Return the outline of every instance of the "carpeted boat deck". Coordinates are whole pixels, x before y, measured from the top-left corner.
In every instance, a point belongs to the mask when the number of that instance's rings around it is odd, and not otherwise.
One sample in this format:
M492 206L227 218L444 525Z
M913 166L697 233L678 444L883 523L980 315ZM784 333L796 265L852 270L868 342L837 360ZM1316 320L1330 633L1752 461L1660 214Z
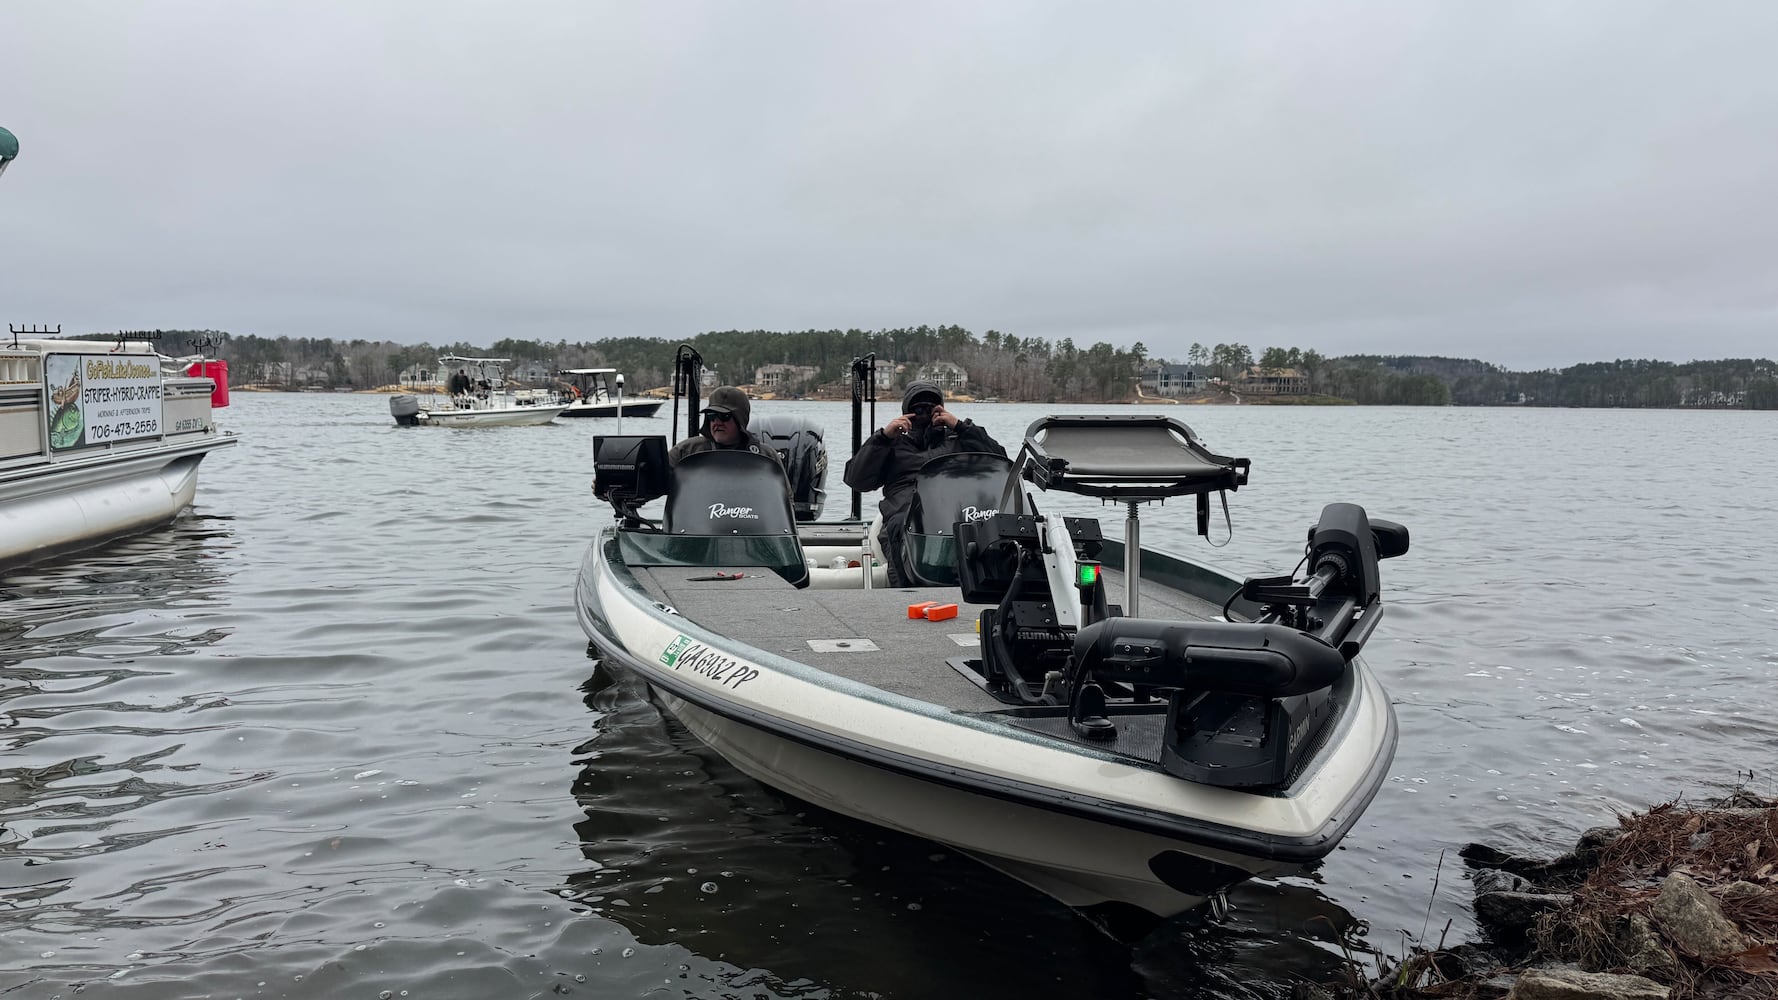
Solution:
M998 712L1009 710L946 661L980 658L976 621L987 605L962 603L957 588L899 588L864 590L796 589L769 572L753 567L638 567L633 570L648 593L689 620L734 640L886 691L965 712ZM1220 615L1220 607L1145 580L1141 594L1141 616L1203 621ZM938 622L907 618L908 605L929 600L959 604L958 617ZM1108 570L1104 576L1112 603L1122 600L1123 574ZM740 579L711 580L713 576L740 572Z

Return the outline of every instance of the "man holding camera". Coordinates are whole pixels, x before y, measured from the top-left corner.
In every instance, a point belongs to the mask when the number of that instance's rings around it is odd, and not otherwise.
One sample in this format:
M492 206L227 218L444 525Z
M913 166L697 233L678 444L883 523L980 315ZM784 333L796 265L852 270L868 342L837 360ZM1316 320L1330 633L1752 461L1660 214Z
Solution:
M902 400L901 412L865 441L844 468L844 483L863 492L881 487L883 494L879 507L882 524L878 537L891 586L913 586L914 579L902 562L905 524L913 498L914 475L928 460L948 453L981 452L1006 456L1005 449L983 429L967 419L960 419L945 407L939 385L929 381L915 381L908 386Z

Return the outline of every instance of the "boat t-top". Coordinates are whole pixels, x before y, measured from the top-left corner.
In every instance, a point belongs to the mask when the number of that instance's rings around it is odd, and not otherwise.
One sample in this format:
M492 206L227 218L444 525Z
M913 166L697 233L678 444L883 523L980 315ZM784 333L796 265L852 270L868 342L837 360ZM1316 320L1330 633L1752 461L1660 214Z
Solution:
M397 425L404 426L491 427L548 424L567 407L551 391L535 389L516 389L504 378L504 367L511 359L447 355L440 358L434 387L446 394L442 402L431 396L426 403L410 393L391 396L390 409Z
M1379 561L1408 550L1408 531L1349 503L1329 503L1308 523L1302 564L1291 574L1242 578L1140 542L1140 509L1173 498L1191 506L1198 535L1210 535L1212 500L1248 485L1250 461L1210 451L1187 424L1168 416L1044 416L1028 426L1015 456L952 453L930 461L919 473L903 553L920 586L890 589L874 555L878 534L853 497L852 519L827 521L793 489L798 469L826 463L821 434L777 425L767 434L787 460L717 449L669 465L664 436L597 437L595 494L614 515L591 541L578 572L576 608L600 668L635 675L697 737L756 780L827 809L954 847L1085 912L1102 926L1128 928L1210 902L1244 879L1295 874L1338 846L1384 781L1398 736L1387 694L1359 654L1383 614ZM1124 538L1108 537L1097 518L1069 515L1082 497L1125 509ZM871 395L869 358L854 364L853 448L862 440L861 402ZM696 379L677 371L691 422L697 412Z
M663 399L623 399L624 376L613 368L576 368L559 370L556 375L565 382L564 397L570 405L563 412L563 417L653 417L667 401Z

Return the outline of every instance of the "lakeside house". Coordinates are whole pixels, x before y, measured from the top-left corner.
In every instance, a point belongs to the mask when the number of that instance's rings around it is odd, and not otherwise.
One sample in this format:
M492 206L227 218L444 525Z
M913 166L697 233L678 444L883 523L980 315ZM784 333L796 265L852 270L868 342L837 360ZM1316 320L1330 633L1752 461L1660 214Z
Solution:
M1205 391L1210 381L1206 373L1193 365L1155 361L1144 365L1140 373L1141 385L1146 394L1171 397L1196 394Z
M294 367L290 362L265 362L246 366L244 382L253 384L286 385L292 383Z
M875 386L879 391L891 388L897 384L897 376L904 371L906 366L902 363L890 360L877 359L873 361L872 380Z
M1278 395L1300 395L1308 392L1308 380L1299 370L1292 368L1268 368L1254 366L1246 369L1238 381L1238 391L1253 394Z
M528 361L519 363L512 367L506 375L508 380L529 383L545 383L555 380L555 369L538 361Z
M760 390L775 392L794 391L815 377L820 370L815 366L783 364L775 363L761 366L755 370L753 385Z
M929 381L935 383L947 394L956 394L964 392L968 385L967 371L959 365L949 361L933 361L918 366L913 381Z

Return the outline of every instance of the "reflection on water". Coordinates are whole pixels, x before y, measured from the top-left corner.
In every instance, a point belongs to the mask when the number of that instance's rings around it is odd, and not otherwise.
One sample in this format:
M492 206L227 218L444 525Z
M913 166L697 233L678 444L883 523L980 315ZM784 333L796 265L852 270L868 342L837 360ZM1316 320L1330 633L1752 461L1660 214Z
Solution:
M225 416L243 444L204 460L196 506L169 527L0 576L0 985L5 997L96 996L868 996L1285 996L1295 981L1338 982L1346 949L1399 951L1404 937L1466 934L1468 886L1439 855L1478 838L1516 849L1555 849L1580 829L1771 757L1778 731L1765 699L1778 606L1762 585L1778 534L1768 498L1743 486L1778 479L1778 436L1768 415L1558 411L1193 409L1183 414L1215 449L1254 458L1253 484L1231 498L1235 541L1209 551L1191 533L1189 504L1144 511L1144 539L1247 575L1287 570L1322 503L1346 499L1411 527L1415 550L1383 567L1389 612L1366 654L1396 701L1402 740L1391 778L1349 838L1309 877L1240 887L1226 923L1173 919L1134 947L1117 945L1067 909L953 851L829 814L759 786L693 741L632 682L591 668L571 604L573 572L602 515L588 503L590 445L602 421L474 431L394 428L383 397L239 394ZM970 415L1008 443L1045 407L973 406ZM827 422L830 443L844 439L844 404L760 403ZM1690 457L1682 469L1628 462L1623 441ZM830 465L830 511L848 507L837 453ZM624 421L629 433L668 432L665 417ZM1083 512L1120 531L1122 512L1085 505Z

